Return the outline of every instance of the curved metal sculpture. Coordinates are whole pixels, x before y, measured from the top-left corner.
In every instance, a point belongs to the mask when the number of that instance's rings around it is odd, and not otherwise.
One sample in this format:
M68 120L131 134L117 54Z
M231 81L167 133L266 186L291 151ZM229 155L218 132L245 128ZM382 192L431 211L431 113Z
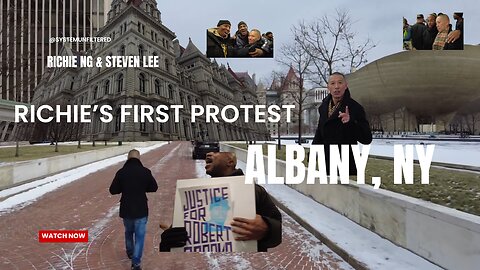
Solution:
M348 84L354 98L362 104L368 113L383 114L404 108L416 115L427 115L432 116L453 114L458 112L469 113L480 111L480 46L472 45L465 45L465 50L461 51L406 51L387 56L371 63L353 73L347 75Z

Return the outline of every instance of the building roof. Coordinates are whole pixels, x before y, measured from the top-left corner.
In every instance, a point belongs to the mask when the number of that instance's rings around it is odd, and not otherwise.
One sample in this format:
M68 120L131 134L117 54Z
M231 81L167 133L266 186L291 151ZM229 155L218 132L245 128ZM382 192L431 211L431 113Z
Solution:
M279 91L283 91L287 89L292 82L298 82L300 79L291 65L290 68L285 77L281 77L280 79L276 77L274 78L270 87L271 90Z
M181 57L186 57L190 55L199 54L201 54L200 50L195 46L190 37L187 46L182 53Z
M238 73L236 73L230 68L229 64L227 64L229 73L235 78L242 87L245 87L244 83L242 81L237 74Z
M127 5L131 4L135 6L139 7L143 1L144 0L128 0Z

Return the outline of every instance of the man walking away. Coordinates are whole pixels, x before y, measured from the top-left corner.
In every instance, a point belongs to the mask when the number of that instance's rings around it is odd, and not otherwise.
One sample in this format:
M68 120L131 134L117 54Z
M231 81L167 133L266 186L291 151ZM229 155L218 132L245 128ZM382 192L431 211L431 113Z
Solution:
M146 192L156 192L158 188L156 181L152 175L151 171L143 166L140 160L140 154L138 150L134 149L128 153L128 158L124 165L116 174L109 189L112 195L121 193L120 206L120 216L123 220L125 231L125 242L127 255L132 261L131 269L141 270L140 264L143 251L148 215L148 208Z

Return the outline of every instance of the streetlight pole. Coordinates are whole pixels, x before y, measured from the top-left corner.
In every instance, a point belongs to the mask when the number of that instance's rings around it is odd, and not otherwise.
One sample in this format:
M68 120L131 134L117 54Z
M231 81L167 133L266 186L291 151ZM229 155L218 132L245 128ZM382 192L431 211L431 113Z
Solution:
M299 118L298 127L298 144L301 145L302 141L301 142L302 128L302 116L303 98L303 72L299 72L300 73L299 80L299 104L298 120ZM300 69L301 67L299 62L299 64L299 71L302 69Z
M277 124L277 149L280 150L281 150L281 144L280 129L280 121L278 121Z

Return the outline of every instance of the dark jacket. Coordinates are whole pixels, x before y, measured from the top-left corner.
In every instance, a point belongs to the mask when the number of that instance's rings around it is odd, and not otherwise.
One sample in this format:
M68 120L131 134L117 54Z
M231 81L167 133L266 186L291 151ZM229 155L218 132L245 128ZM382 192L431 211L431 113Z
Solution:
M273 56L273 44L271 43L266 39L262 37L261 39L256 42L252 44L248 44L241 48L236 51L236 57L252 57L248 54L256 50L254 49L261 49L263 52L262 58L272 58Z
M257 250L261 252L266 252L268 248L272 248L279 245L282 240L282 219L281 214L278 209L273 202L271 198L265 189L259 185L255 184L255 196L256 214L260 215L267 224L269 228L268 234L262 239L258 241ZM239 176L244 175L243 171L237 168L231 176Z
M116 174L109 189L109 190L112 195L121 193L120 206L120 218L134 219L148 216L148 208L146 192L155 192L158 188L156 181L152 175L151 171L143 166L140 160L135 158L131 158L126 161L124 165Z
M370 144L372 140L372 134L363 108L359 103L352 99L348 88L347 88L340 106L329 118L328 115L328 108L332 98L330 94L323 100L318 110L320 115L318 126L312 144L323 144L324 146L327 173L329 174L330 168L330 145L353 145L359 142L363 144ZM357 171L352 151L350 147L349 154L349 171L350 175L356 175ZM347 105L349 109L350 121L346 123L342 123L339 117L339 111L345 112L345 108Z
M207 57L222 57L220 58L229 57L235 57L234 48L233 49L234 44L234 40L229 37L225 38L221 37L218 33L216 28L211 28L207 30L207 54L206 52Z
M427 28L423 36L423 49L426 50L432 50L433 46L433 44L438 33L438 30L436 26L435 26L431 28Z
M411 27L412 41L412 45L415 49L420 50L422 50L424 46L423 45L423 35L427 28L423 23L416 23Z
M234 43L235 48L242 48L249 44L248 39L248 33L246 36L242 36L240 32L241 31L237 31L235 35L235 45Z
M460 21L457 21L455 30L459 30L461 31L461 35L460 36L455 42L451 43L446 43L444 47L444 50L463 50L464 48L463 26L463 21L459 22ZM453 31L451 30L451 28L449 32Z

